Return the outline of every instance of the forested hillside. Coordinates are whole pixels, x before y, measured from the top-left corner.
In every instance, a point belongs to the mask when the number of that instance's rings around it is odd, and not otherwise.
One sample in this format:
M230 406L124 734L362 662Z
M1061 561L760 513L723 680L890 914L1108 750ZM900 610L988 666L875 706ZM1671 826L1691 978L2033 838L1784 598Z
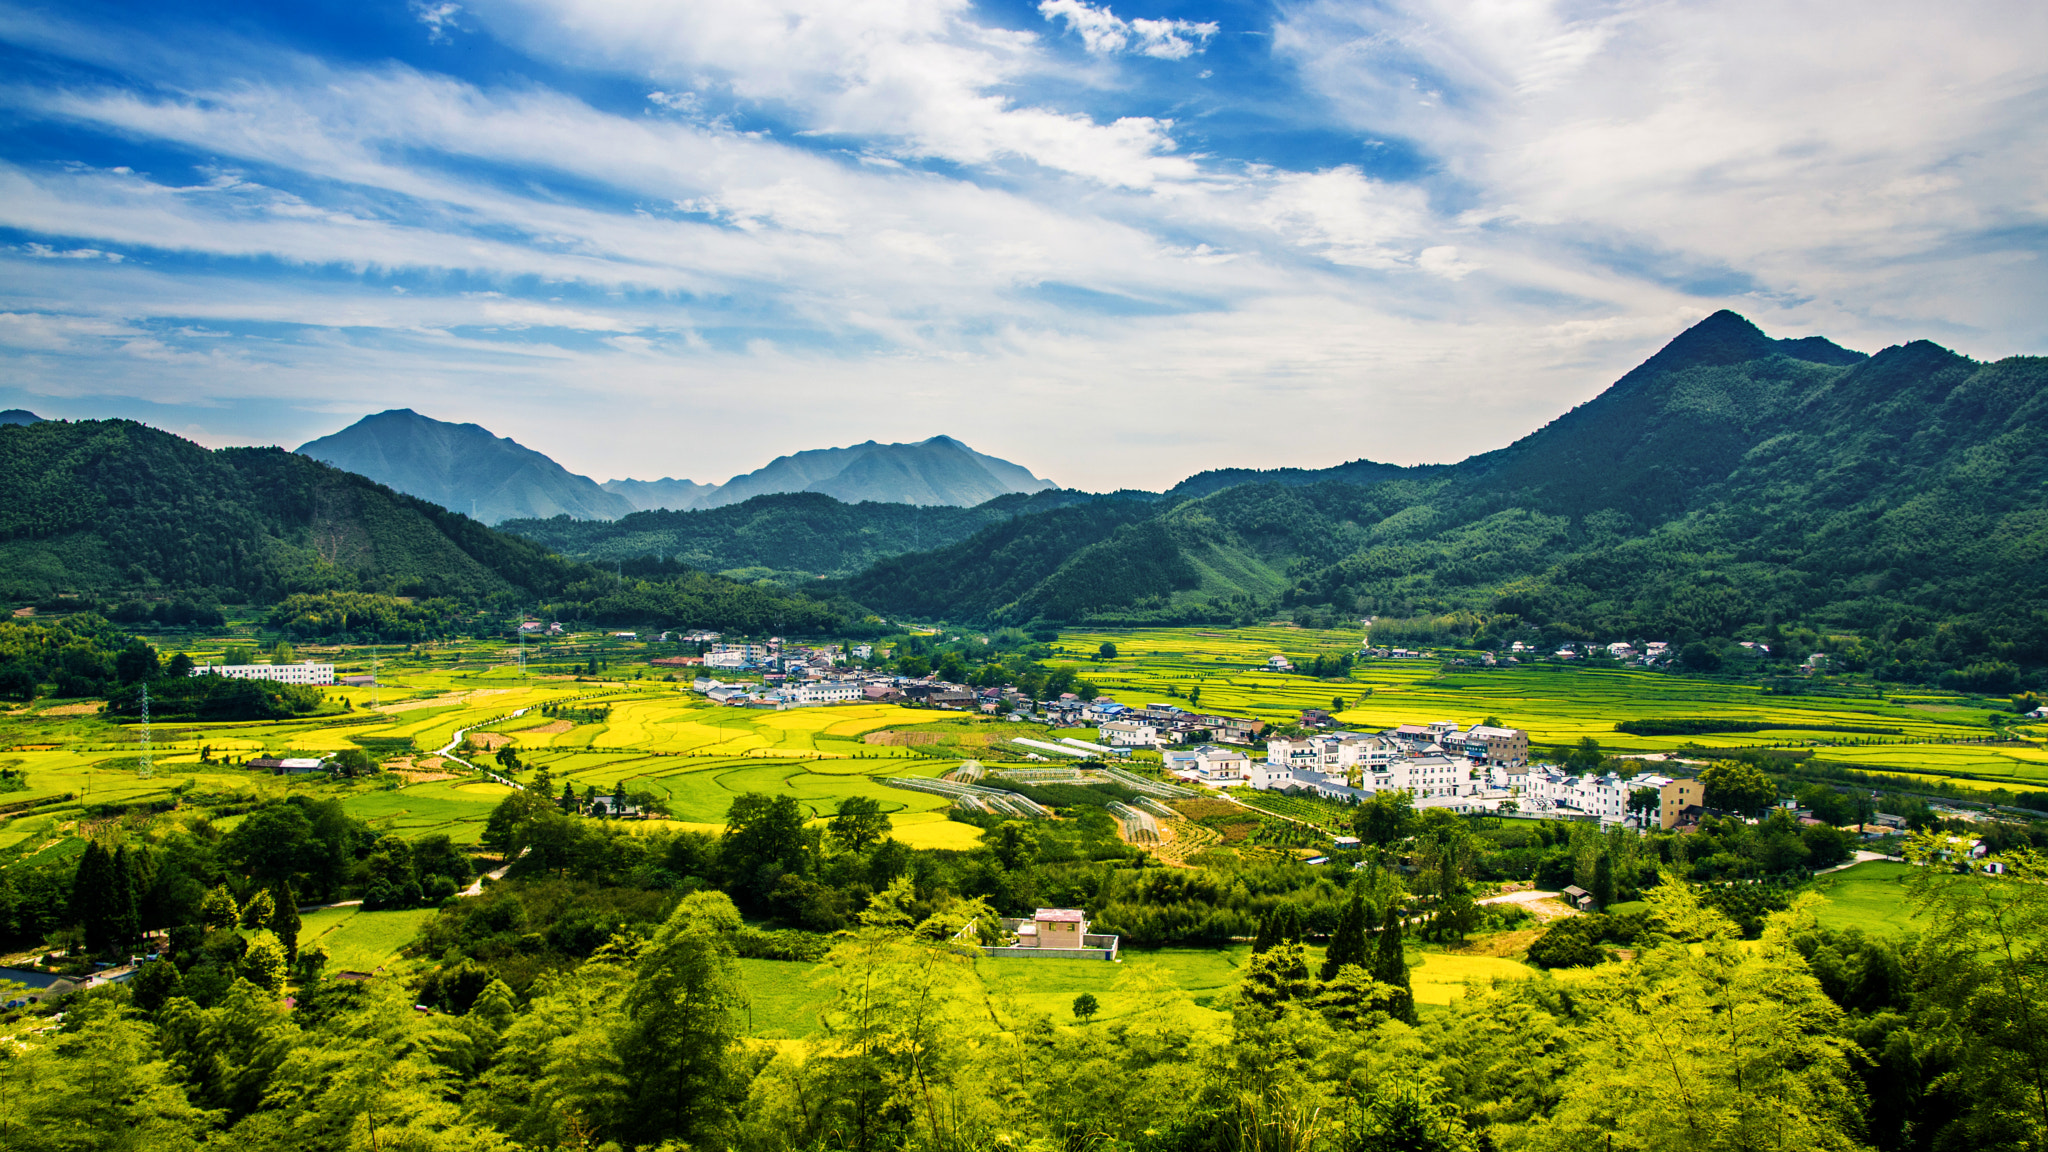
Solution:
M418 598L447 598L467 607L545 604L564 619L665 620L689 625L823 627L837 617L820 601L674 567L631 580L553 555L544 547L312 459L278 449L236 448L211 451L184 439L125 420L0 425L0 597L31 602L59 596L129 602L275 602L296 594L367 593Z
M1362 462L1317 474L1287 473L1152 506L1128 505L1117 522L1017 524L924 557L902 556L848 582L849 593L886 611L1021 623L1044 620L1108 623L1229 622L1276 610L1303 616L1419 618L1445 636L1544 639L1724 637L1791 623L1859 630L1870 643L1848 659L1906 678L1965 672L1998 689L2014 670L2048 666L2048 359L2018 357L1983 365L1921 341L1866 357L1818 339L1773 341L1741 317L1725 311L1703 321L1598 397L1507 448L1448 466L1394 469ZM1182 486L1196 492L1231 477L1220 472Z
M610 522L575 519L565 515L543 520L511 520L498 526L568 556L608 563L645 556L675 560L706 571L800 579L822 576L852 576L891 556L948 547L987 527L1017 517L1103 499L1130 498L1128 493L1103 498L1077 492L1050 489L1036 493L1004 495L973 507L872 502L846 503L822 493L808 492L760 495L734 505L702 510L640 512Z

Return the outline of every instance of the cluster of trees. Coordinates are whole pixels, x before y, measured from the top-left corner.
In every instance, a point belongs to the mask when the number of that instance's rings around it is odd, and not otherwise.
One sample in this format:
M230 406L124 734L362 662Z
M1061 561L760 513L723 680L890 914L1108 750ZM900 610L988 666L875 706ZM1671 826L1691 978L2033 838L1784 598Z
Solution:
M947 639L913 634L898 641L890 653L893 670L899 675L917 677L932 675L946 682L981 687L1013 686L1034 699L1051 699L1071 691L1086 701L1094 699L1101 690L1091 681L1081 678L1072 666L1047 667L1042 661L1054 655L1051 648L1015 629L1002 629L989 636L986 644L964 636ZM1114 645L1104 645L1112 654L1113 659Z
M274 606L268 614L268 626L297 639L320 639L335 642L413 643L463 634L473 620L458 601L445 597L416 600L375 593L334 591L290 595Z
M366 863L381 842L377 833L345 812L339 801L299 795L250 809L225 833L202 815L186 820L157 819L139 833L114 823L74 858L45 864L18 864L0 871L0 939L13 946L52 941L74 950L74 956L124 956L147 933L170 932L175 947L179 930L204 923L209 892L217 888L245 905L259 892L271 892L274 908L296 908L299 899L337 900L362 891L369 877Z
M123 601L107 611L107 616L114 622L126 625L150 624L162 627L218 627L226 624L226 618L219 605L210 598L187 596L175 596L148 602L138 598Z
M1912 887L1925 932L1884 939L1819 927L1808 898L1768 917L1753 941L1688 883L1656 885L1631 930L1635 958L1599 982L1508 981L1422 1015L1404 995L1398 919L1369 932L1372 878L1345 892L1338 926L1320 963L1285 916L1271 917L1236 989L1210 1005L1227 1014L1221 1026L1203 1023L1183 992L1129 971L1060 1022L1006 999L955 935L994 916L987 902L923 888L907 873L873 892L826 954L817 990L822 1031L765 1049L747 1043L749 993L738 966L751 930L726 894L695 890L520 989L464 958L438 968L424 1013L401 982L310 981L287 1011L270 989L276 933L229 903L209 907L206 938L191 959L67 1004L65 1027L41 1035L1 1067L0 1124L22 1146L178 1149L213 1140L241 1148L720 1147L740 1150L1147 1149L1156 1152L1425 1152L1756 1149L1927 1152L1956 1147L2029 1148L2048 1141L2048 1107L2031 1072L2048 1064L2048 864L2022 851L2002 878L1926 869ZM465 902L464 932L510 924L511 906Z
M97 697L118 686L136 683L159 674L156 652L99 615L87 612L49 621L0 619L0 699L31 700L42 694L47 686L62 697Z

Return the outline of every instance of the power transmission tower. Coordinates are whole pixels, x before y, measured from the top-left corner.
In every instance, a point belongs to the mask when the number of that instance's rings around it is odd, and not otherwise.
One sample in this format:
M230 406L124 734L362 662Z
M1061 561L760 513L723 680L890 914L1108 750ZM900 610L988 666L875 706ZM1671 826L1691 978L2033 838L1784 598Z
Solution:
M141 735L140 740L141 750L138 774L140 779L148 779L153 777L153 770L151 752L151 738L148 686L146 680L141 687Z

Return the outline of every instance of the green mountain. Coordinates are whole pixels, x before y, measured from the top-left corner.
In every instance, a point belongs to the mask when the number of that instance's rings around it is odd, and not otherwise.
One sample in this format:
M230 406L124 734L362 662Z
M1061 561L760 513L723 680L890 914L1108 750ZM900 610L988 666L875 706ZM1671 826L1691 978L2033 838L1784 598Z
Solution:
M543 520L510 520L497 526L568 556L605 563L650 556L743 578L770 576L787 580L852 576L891 556L950 545L983 528L1009 519L1100 498L1081 493L1050 490L1001 496L971 508L873 502L845 503L825 494L804 492L761 495L732 506L692 511L644 511L609 522L578 520L565 515Z
M991 529L933 554L898 557L846 582L846 593L882 611L969 620L1115 623L1230 622L1281 609L1309 619L1378 616L1384 635L1592 639L1733 637L1795 626L1857 630L1868 649L1845 657L1905 678L1966 669L1994 688L2012 668L2048 667L2048 361L2022 356L1984 365L1923 341L1864 356L1819 339L1772 340L1740 316L1725 311L1702 321L1609 389L1511 446L1452 465L1400 469L1363 462L1330 470L1184 484L1197 494L1076 522L1072 509Z
M872 440L852 447L810 450L780 457L754 472L735 477L713 491L704 493L693 507L712 508L743 502L766 493L820 492L850 505L867 502L972 507L1006 494L1035 492L1056 487L1019 465L974 451L964 444L944 435L913 444L880 444Z
M809 631L831 627L837 613L820 601L667 565L630 580L554 554L539 544L491 529L469 518L305 456L272 448L210 449L127 420L0 425L0 595L19 602L69 595L96 600L190 596L203 600L275 602L294 595L365 593L454 600L466 606L532 604L562 618Z
M301 445L298 452L488 523L561 514L587 519L612 519L635 510L635 504L624 495L608 491L589 478L571 473L548 457L474 424L450 424L401 408L371 415L340 431Z

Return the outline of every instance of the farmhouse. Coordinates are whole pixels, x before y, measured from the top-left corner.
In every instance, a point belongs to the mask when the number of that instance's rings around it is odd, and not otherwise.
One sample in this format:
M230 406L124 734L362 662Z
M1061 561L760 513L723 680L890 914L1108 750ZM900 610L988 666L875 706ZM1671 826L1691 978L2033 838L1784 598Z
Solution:
M1119 936L1089 933L1089 922L1083 909L1040 908L1029 918L1006 918L1002 921L1003 931L1016 935L1016 943L1008 946L983 946L982 953L989 956L1020 956L1044 958L1097 959L1114 961L1117 957ZM974 932L971 924L962 934Z

